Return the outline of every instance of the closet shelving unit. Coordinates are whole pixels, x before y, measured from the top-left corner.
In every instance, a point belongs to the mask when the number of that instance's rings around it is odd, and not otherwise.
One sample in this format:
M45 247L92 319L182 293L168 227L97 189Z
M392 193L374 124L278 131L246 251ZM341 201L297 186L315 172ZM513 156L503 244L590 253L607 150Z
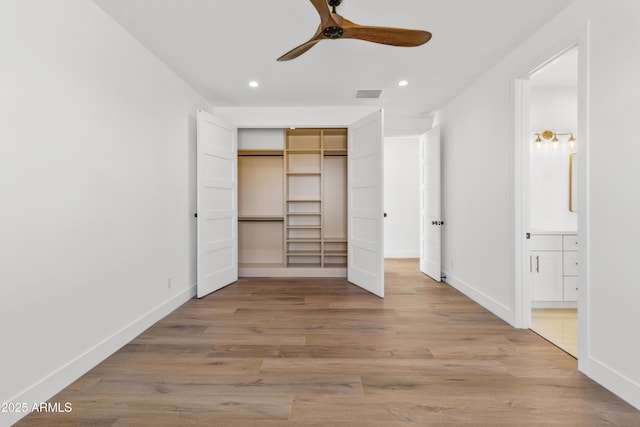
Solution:
M314 267L318 268L337 267L346 267L347 248L346 231L346 170L347 136L346 129L298 129L287 131L285 154L285 181L286 190L285 223L286 263L287 267Z
M347 130L342 128L337 129L304 129L286 130L284 151L239 151L239 258L241 267L281 268L272 275L346 275L347 255Z

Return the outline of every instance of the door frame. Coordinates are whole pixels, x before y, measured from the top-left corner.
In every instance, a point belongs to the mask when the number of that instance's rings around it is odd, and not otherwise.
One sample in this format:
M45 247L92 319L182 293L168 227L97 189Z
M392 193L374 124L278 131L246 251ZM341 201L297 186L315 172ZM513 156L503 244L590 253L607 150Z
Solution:
M573 48L578 49L578 132L579 138L578 175L578 241L579 285L580 291L578 297L578 365L581 370L588 359L590 314L588 309L590 277L589 273L590 243L589 216L589 127L588 68L589 61L588 50L588 22L582 27L558 41L541 55L533 59L517 73L513 75L512 83L514 108L512 112L514 183L514 234L515 326L519 328L529 328L531 324L531 287L528 268L529 242L526 238L526 234L529 230L529 154L530 130L529 108L530 100L529 79L531 75L559 56Z

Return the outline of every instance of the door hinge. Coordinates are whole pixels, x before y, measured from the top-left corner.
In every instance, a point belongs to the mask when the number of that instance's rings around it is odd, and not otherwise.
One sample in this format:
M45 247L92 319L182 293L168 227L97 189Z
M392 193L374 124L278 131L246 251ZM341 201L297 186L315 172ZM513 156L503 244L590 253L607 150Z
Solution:
M194 217L197 218L198 216L198 214L196 213L194 213Z

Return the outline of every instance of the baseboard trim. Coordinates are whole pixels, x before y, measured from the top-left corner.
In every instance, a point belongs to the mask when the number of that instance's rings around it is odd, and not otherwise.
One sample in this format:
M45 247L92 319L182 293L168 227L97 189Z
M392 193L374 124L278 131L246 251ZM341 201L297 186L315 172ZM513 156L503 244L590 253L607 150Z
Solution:
M497 316L511 325L515 327L515 316L513 310L474 288L474 287L463 281L451 274L443 271L442 275L447 277L444 281Z
M640 385L622 374L590 356L585 360L579 358L579 365L580 371L627 402L640 411Z
M27 403L29 409L35 404L45 402L128 343L151 326L169 314L196 295L195 284L193 286L173 297L124 327L109 337L92 347L82 354L12 398L7 402L14 402ZM29 413L9 413L7 418L0 420L0 426L11 426Z

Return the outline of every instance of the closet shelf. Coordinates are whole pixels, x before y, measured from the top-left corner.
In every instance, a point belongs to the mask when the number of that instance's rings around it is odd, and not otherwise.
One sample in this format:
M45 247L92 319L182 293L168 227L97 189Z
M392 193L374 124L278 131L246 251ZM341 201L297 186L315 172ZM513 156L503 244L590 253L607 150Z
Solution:
M289 148L285 150L287 154L321 154L322 150L319 148L309 148L311 149L305 148Z
M239 222L240 221L284 221L284 216L259 215L250 215L248 216L242 215L238 217Z
M336 238L332 237L326 237L322 240L327 243L345 243L347 242L347 238L345 237L340 237Z
M257 149L253 149L255 150L238 150L238 156L277 156L282 157L283 155L283 150L277 150L261 149L263 150Z
M323 228L319 225L287 225L286 229L320 229Z
M319 251L307 250L309 251L301 250L298 250L294 251L289 251L285 254L288 256L321 256L321 252Z

